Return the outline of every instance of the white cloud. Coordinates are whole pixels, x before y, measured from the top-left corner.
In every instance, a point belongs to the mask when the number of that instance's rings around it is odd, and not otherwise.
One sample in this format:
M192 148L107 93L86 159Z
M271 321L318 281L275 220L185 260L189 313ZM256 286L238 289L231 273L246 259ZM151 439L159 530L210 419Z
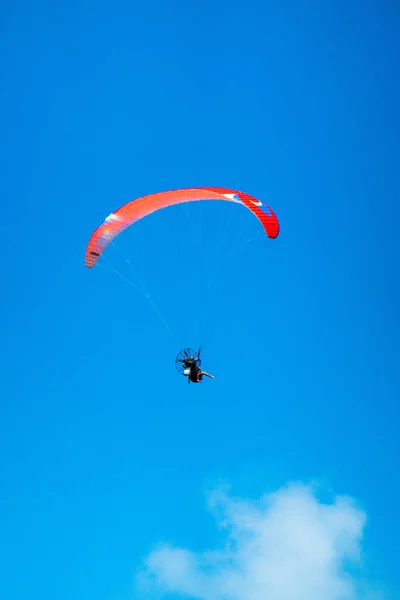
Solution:
M352 573L360 560L362 534L367 516L348 497L336 497L332 503L326 504L318 500L312 487L298 484L292 484L274 493L265 495L259 502L253 502L231 498L224 490L218 489L208 496L209 506L226 535L222 549L195 554L187 550L166 545L160 547L147 557L144 572L144 579L156 586L158 599L162 593L176 592L200 600L355 600L361 598L357 591L357 579Z

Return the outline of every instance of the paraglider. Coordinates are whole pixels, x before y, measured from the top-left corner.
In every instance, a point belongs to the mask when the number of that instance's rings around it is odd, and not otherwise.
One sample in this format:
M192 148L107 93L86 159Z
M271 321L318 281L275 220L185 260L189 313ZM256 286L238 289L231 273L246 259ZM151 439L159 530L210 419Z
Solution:
M92 269L100 259L108 246L117 236L134 223L155 212L172 206L191 202L212 201L224 201L243 206L251 212L258 220L262 226L268 238L274 239L279 235L280 225L277 217L270 207L246 193L228 188L210 187L196 187L192 188L185 188L147 195L128 202L110 214L99 227L95 230L90 238L86 248L85 263L88 268ZM200 350L196 352L187 347L179 353L175 361L176 368L182 374L188 378L188 382L200 383L204 377L215 378L201 369ZM143 293L170 334L175 337L153 301L147 292ZM124 279L128 279L115 270Z
M209 378L214 379L214 376L202 370L201 366L200 349L196 352L189 348L185 348L176 356L175 364L178 371L183 375L188 377L188 382L199 383L201 382L204 376Z

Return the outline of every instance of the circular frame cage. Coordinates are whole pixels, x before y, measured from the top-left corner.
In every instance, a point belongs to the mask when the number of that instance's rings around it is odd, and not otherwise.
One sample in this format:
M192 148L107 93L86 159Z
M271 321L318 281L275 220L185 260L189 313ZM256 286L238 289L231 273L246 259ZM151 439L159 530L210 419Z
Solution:
M180 374L185 375L184 371L187 367L185 366L185 362L192 357L193 357L195 365L201 368L200 350L195 350L191 348L186 348L181 350L176 357L175 362L175 366L177 370Z

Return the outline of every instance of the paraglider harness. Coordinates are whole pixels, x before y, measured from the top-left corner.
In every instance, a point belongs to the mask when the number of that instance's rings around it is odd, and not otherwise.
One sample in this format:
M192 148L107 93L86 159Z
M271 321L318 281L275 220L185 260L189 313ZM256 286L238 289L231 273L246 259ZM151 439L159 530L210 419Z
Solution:
M188 382L190 385L190 382L197 383L202 380L198 378L198 373L201 372L201 361L200 356L201 348L196 352L189 348L186 348L180 352L176 358L175 363L177 369L180 373L188 378Z

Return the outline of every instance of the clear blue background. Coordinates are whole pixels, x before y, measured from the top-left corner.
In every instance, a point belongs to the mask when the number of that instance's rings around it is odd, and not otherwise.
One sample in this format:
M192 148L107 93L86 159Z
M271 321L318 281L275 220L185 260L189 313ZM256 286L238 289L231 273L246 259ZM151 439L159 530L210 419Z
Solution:
M336 492L354 495L369 515L365 543L367 575L386 584L392 598L400 597L398 569L399 361L399 67L399 14L395 1L205 2L31 2L12 0L1 6L1 203L2 331L0 443L0 596L12 600L33 597L43 600L133 598L133 572L159 539L196 549L213 547L218 535L203 505L202 487L223 479L233 483L235 493L255 496L292 480L320 479ZM223 229L226 207L216 209L220 229L213 228L209 207L198 213L166 212L139 224L132 243L154 300L182 345L204 343L203 367L217 379L189 387L172 365L179 346L141 296L111 272L84 268L84 248L93 229L116 207L142 194L190 185L215 185L240 189L270 203L280 217L281 233L276 241L265 240L245 209L233 206L231 229ZM203 280L191 277L185 262L194 256L202 270L214 265L215 248L226 250L244 222L259 239L233 255L212 297L215 306L205 339L184 337L197 324L198 310L191 308ZM204 223L200 251L190 225ZM128 234L120 242L130 250Z

